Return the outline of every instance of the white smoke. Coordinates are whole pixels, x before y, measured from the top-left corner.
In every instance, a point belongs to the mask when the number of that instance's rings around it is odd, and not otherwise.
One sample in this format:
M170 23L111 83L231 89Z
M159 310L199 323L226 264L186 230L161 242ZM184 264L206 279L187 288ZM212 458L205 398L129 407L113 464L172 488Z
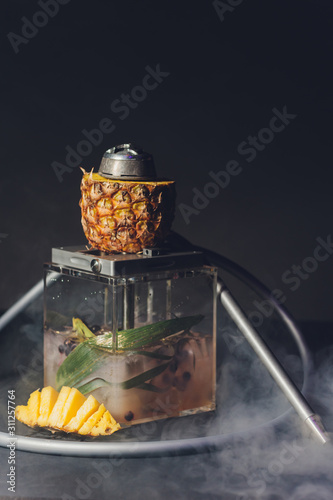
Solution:
M71 475L70 480L64 480L62 493L81 499L78 484L90 491L91 498L103 498L111 482L114 491L123 497L136 498L217 498L243 500L332 500L333 468L333 446L329 443L323 446L306 433L301 421L247 343L242 341L239 332L229 324L228 329L229 340L223 344L226 354L218 371L218 406L215 412L139 425L111 436L110 441L142 442L155 440L188 439L205 436L215 437L218 450L207 453L193 449L193 455L140 459L139 476L133 472L138 469L138 460L121 460L115 464L108 475L101 476L97 487L87 481L91 472L91 460L83 461L68 457L63 457L64 469L61 473ZM328 431L333 432L333 346L317 354L316 369L311 379L311 387L307 393L307 398L316 411L320 414ZM42 367L39 361L30 356L25 362L26 370L17 385L23 401L30 388L31 382L41 378ZM299 356L283 347L284 342L281 336L282 346L278 355L294 380L301 381L302 364ZM31 322L20 330L21 339L39 352L37 331L41 324L35 324L35 331ZM18 490L29 494L29 486L18 482ZM40 496L47 495L47 486L39 485ZM6 379L2 393L6 392L12 382ZM33 307L31 315L32 322L39 316ZM225 329L219 333L226 340ZM101 465L103 461L96 458L95 462ZM40 455L35 461L42 460Z

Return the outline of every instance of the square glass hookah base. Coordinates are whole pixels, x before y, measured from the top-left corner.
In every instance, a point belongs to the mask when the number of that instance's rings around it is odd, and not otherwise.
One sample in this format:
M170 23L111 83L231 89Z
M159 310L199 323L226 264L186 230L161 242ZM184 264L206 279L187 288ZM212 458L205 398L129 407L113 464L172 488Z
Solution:
M87 365L85 373L75 384L78 389L85 384L92 381L96 384L92 394L98 401L103 403L117 421L124 425L136 424L164 418L188 415L215 410L216 333L216 269L198 264L200 257L193 252L177 254L165 254L157 257L109 256L98 259L105 272L96 274L85 269L93 265L89 259L96 261L96 255L87 252L70 254L66 249L63 253L64 263L46 265L45 283L44 330L44 386L50 385L57 388L57 373L63 363L73 357L79 343L72 332L72 317L79 318L96 334L96 341L102 339L101 335L131 330L149 325L157 325L161 322L177 318L200 317L190 328L176 332L156 340L154 334L144 343L139 329L134 339L143 344L128 350L92 349L99 354L91 365ZM85 268L80 270L68 265L73 261ZM61 261L58 250L56 258ZM127 272L126 263L132 273ZM190 264L184 268L184 262Z
M44 429L33 429L17 421L16 426L15 441L17 450L46 454L77 456L122 457L135 457L158 456L199 453L228 446L236 439L257 439L261 429L274 430L294 426L293 414L288 403L247 343L224 312L222 306L217 304L218 330L216 351L217 359L216 410L190 415L185 418L169 418L126 427L110 436L101 436L96 438L84 437L59 432L54 434ZM4 346L3 355L16 360L20 376L4 378L0 393L0 446L6 447L11 438L7 433L7 390L15 390L17 404L25 404L28 395L38 387L43 387L43 356L41 339L38 326L41 322L40 308L33 303L25 312L21 328L17 323L12 332L14 340L19 327L21 340ZM273 313L260 328L260 334L283 364L294 381L304 394L308 394L311 363L311 358L301 334L294 323L284 323L278 314ZM261 295L253 292L245 280L240 277L235 278L231 271L231 284L239 288L237 298L241 297L244 310L252 311L253 301L264 299ZM79 276L80 271L71 269L61 274ZM53 280L55 275L47 274L47 280ZM57 273L62 272L62 265L58 265ZM92 307L86 307L87 314L91 312ZM101 283L106 278L101 275ZM46 296L52 300L49 292Z

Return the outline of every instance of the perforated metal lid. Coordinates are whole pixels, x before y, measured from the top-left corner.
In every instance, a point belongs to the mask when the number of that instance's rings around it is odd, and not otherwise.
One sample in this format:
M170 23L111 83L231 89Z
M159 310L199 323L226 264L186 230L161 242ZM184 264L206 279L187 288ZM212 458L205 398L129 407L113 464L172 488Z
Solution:
M98 173L102 176L109 178L114 178L126 180L156 180L156 175L153 157L138 146L132 143L128 143L112 147L104 153L99 169Z

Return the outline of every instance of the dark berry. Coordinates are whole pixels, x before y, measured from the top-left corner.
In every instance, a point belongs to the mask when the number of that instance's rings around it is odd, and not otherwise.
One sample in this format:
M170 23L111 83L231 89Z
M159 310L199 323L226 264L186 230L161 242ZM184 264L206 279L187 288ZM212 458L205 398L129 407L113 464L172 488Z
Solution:
M125 417L124 417L127 421L131 421L133 419L134 415L132 411L128 411L125 415Z
M58 347L58 350L61 354L64 353L65 349L65 346L62 344L61 343Z
M98 325L92 325L90 329L92 333L96 334L100 329L101 331L101 327Z

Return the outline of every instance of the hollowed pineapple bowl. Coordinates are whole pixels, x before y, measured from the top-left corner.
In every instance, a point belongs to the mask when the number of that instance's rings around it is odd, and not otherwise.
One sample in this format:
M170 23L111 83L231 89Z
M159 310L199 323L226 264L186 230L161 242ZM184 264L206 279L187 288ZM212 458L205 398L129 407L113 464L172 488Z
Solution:
M144 248L154 247L164 241L170 229L174 217L175 203L175 181L149 181L110 179L93 172L87 173L83 169L83 175L81 186L81 196L80 204L82 216L82 224L85 235L92 248L108 253L122 252L131 253L138 253Z
M115 146L106 151L102 158L98 173L88 173L83 170L83 176L81 184L81 192L82 196L80 202L83 230L92 248L108 253L139 253L145 248L150 248L161 244L168 234L174 217L175 205L175 183L171 180L159 180L156 175L153 157L132 142Z

